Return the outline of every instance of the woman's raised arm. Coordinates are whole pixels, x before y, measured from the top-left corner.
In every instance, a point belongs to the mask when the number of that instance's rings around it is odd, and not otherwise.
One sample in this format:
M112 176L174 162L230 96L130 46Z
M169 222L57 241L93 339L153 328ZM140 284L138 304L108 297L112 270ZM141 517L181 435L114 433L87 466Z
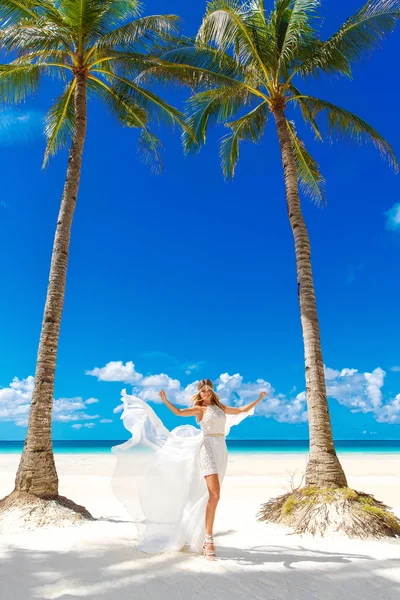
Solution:
M259 398L255 401L247 405L246 405L239 407L234 407L223 405L222 405L224 408L224 412L227 414L233 415L242 413L247 412L250 410L260 402L267 396L267 392L261 392Z
M167 399L166 394L163 389L159 394L160 397L163 402L175 415L184 417L193 416L202 416L202 412L200 408L196 407L190 408L185 408L181 409L174 405Z

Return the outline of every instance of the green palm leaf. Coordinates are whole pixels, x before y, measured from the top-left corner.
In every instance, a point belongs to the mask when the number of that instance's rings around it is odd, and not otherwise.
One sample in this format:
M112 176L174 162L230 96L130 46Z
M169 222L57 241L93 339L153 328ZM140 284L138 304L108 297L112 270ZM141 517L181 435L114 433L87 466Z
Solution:
M226 52L232 49L237 62L251 67L259 73L266 73L268 61L271 57L272 48L267 38L256 35L257 26L253 19L253 13L245 11L244 6L237 0L213 0L208 3L205 17L198 33L197 39L200 43L215 44L218 49ZM262 48L258 43L259 38L264 40Z
M139 45L146 49L151 49L155 42L160 40L165 36L169 36L177 31L177 24L180 20L174 15L154 15L156 16L143 17L122 26L101 36L96 45L101 48L115 48L120 47L124 50L137 51Z
M298 68L295 72L299 72L302 76L317 75L319 71L329 74L338 74L351 75L351 63L360 59L380 43L387 35L393 31L400 16L400 0L369 0L365 5L347 20L339 30L326 42L318 44L313 53Z
M249 97L247 87L239 83L235 86L227 86L201 92L192 97L188 102L187 113L188 124L193 132L194 137L183 134L184 144L186 152L196 149L206 141L206 132L210 119L214 119L220 122L224 122L237 112L241 105L246 104Z
M37 8L40 3L32 0L2 0L0 3L0 24L6 23L10 25L20 20L20 19L28 17L34 19L38 18Z
M318 165L305 148L304 142L299 138L295 129L294 123L287 122L288 130L291 138L292 148L296 163L296 169L298 181L303 192L313 200L318 203L325 202L325 192L324 187L325 181L320 172Z
M316 10L320 4L320 0L279 0L276 5L275 12L281 18L276 18L275 28L277 29L276 35L277 45L279 53L278 64L278 74L284 65L285 67L292 61L299 49L304 43L305 38L308 42L316 36L312 24L312 20L316 18Z
M115 86L110 85L106 82L90 74L88 82L89 93L100 97L105 103L110 112L118 119L121 124L128 127L143 128L147 126L148 117L146 111L135 103L129 95L125 94Z
M239 156L239 142L242 140L249 140L255 143L260 142L262 136L266 125L269 113L269 104L264 101L247 114L232 122L226 124L233 132L223 137L221 141L220 151L220 155L223 173L226 178L233 178L236 166Z
M144 164L148 165L154 173L158 174L161 173L163 167L161 154L162 144L159 138L155 135L146 127L142 129L138 144L138 150L140 158Z
M326 116L327 122L328 132L332 138L348 138L360 144L366 142L370 142L379 150L381 154L397 171L398 165L393 148L376 130L365 121L356 115L348 111L329 102L308 96L302 96L301 99L311 112L313 118L322 113Z
M47 144L43 163L43 167L45 167L50 157L56 154L58 150L67 146L72 139L74 130L75 118L73 95L76 83L75 78L67 84L63 93L50 110L46 116L45 121L45 133L47 140Z
M25 100L28 94L36 93L38 89L41 67L35 64L11 64L0 65L0 100L5 103L18 103Z
M303 119L312 129L315 135L315 139L322 140L322 136L320 130L310 107L304 99L300 91L292 84L289 85L289 90L292 96L289 100L294 102L295 106L299 106L302 114Z

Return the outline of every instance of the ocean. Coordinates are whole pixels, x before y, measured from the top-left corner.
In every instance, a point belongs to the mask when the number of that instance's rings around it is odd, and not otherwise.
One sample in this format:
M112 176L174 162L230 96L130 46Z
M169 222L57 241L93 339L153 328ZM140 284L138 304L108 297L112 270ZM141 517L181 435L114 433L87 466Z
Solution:
M308 440L227 440L228 452L239 453L266 453L271 454L308 453ZM372 453L377 454L400 453L400 440L336 440L335 445L338 453ZM124 440L57 440L53 442L54 452L66 454L73 453L82 453L86 454L95 453L109 453L112 446L122 444ZM21 453L23 446L23 441L0 441L0 453Z

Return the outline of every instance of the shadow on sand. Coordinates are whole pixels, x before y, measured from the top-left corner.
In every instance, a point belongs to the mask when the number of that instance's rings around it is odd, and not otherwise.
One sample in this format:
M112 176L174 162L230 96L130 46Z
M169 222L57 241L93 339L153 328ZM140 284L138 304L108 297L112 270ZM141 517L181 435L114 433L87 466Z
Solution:
M278 546L256 546L245 549L223 546L218 547L219 561L211 563L192 553L184 552L150 556L137 551L131 541L111 539L109 547L102 544L89 544L85 551L72 548L64 552L31 550L13 547L4 550L0 566L0 600L30 600L43 599L72 600L87 598L94 600L131 600L135 598L142 600L237 600L312 600L374 600L378 599L399 600L399 583L394 580L390 569L399 568L399 560L375 560L369 556L342 552L327 552L313 549ZM222 542L223 533L218 536Z

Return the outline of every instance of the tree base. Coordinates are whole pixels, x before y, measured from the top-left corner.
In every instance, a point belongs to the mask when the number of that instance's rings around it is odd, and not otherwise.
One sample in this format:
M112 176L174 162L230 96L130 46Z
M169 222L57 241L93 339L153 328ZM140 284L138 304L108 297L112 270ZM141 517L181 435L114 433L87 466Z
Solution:
M342 533L350 537L361 538L391 538L400 536L400 520L391 512L389 508L371 495L356 491L347 487L339 488L318 488L314 486L309 486L280 496L262 505L257 516L259 521L272 522L288 526L293 529L295 533L301 534L306 533L323 536L330 533Z
M92 516L85 508L62 496L56 496L50 499L44 499L28 493L14 490L12 493L0 501L0 527L3 534L8 532L13 533L34 529L40 527L57 526L64 527L85 522L83 521L94 520Z

